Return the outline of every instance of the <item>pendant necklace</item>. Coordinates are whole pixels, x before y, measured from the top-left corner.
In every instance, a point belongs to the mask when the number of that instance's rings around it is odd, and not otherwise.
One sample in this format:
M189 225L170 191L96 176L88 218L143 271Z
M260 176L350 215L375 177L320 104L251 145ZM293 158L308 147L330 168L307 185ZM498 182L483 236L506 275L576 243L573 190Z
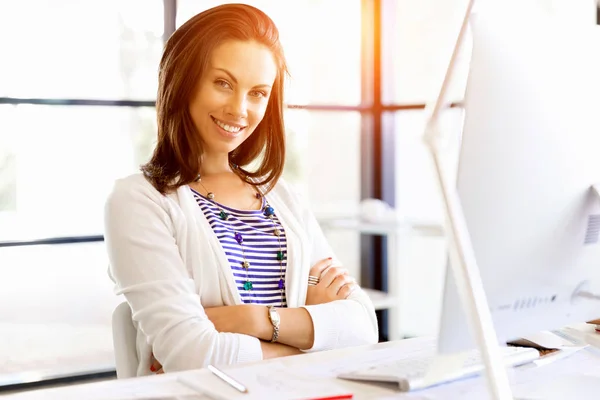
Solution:
M269 205L265 197L258 191L254 194L257 199L264 199L264 205L262 208L262 212L265 217L272 221L273 227L271 234L277 237L278 241L279 249L276 253L276 258L279 262L280 272L280 277L278 281L278 286L281 296L281 303L283 306L284 298L285 280L283 268L283 263L286 257L281 244L281 231L277 226L275 219L274 221L275 213L273 207ZM241 265L246 274L246 278L242 288L246 291L251 291L253 288L253 283L250 279L249 269L252 267L246 257L244 245L243 246L244 239L240 231L236 231L234 227L230 227L230 231L234 232L234 237L236 241L240 246L243 260ZM223 208L220 204L215 201L215 194L207 189L202 183L200 175L194 181L198 182L207 194L206 196L211 203L218 209L218 217L223 221L228 221L230 215Z

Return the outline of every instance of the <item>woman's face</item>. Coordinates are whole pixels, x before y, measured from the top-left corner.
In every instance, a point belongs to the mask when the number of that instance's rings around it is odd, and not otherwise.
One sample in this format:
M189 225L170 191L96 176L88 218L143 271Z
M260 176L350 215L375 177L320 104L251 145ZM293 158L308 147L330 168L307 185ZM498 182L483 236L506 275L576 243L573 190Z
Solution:
M263 118L277 73L277 67L271 51L266 47L254 41L226 41L214 49L206 71L200 79L189 106L191 117L200 135L205 153L213 155L220 153L228 153L235 149L249 137Z

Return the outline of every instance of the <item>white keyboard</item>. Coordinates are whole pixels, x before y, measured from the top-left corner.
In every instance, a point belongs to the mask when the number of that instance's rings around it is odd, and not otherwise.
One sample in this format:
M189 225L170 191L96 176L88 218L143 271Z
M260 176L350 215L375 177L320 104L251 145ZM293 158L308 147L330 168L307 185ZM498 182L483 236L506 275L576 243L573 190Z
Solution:
M478 350L467 352L466 358L461 368L444 373L434 381L424 379L434 359L433 355L420 355L391 362L373 365L340 374L338 378L361 381L384 382L398 383L400 390L406 392L425 388L477 375L483 371L484 367ZM506 366L516 367L534 361L540 357L539 352L533 348L515 347L502 347L501 351Z

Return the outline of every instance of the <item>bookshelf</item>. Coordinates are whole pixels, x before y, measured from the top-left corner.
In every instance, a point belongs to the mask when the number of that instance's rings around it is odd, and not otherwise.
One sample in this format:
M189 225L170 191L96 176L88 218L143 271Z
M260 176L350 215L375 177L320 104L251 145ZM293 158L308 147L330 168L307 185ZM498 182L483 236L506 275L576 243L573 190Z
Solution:
M325 234L335 231L352 231L362 234L387 236L390 244L387 251L388 267L387 273L388 279L392 284L388 284L388 292L381 291L367 288L363 288L371 299L376 310L388 310L389 316L389 340L396 340L404 338L404 333L401 324L401 317L403 302L403 289L407 283L403 276L403 269L411 264L407 257L408 252L406 248L409 244L410 238L416 235L422 237L444 237L444 227L438 223L422 221L409 221L378 223L363 221L357 217L335 217L333 218L318 218L319 222Z

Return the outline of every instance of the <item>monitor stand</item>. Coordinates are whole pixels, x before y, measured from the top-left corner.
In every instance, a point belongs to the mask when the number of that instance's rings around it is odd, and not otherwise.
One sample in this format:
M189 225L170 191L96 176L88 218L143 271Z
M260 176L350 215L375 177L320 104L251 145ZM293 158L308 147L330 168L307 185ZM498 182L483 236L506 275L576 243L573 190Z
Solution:
M440 112L447 104L446 95L460 51L464 41L475 0L469 0L462 24L456 40L454 49L446 71L442 85L435 101L427 103L425 111L430 113L426 124L423 138L430 152L434 163L437 183L442 194L450 260L450 265L465 313L478 348L485 365L485 373L491 398L495 400L507 400L513 398L506 368L502 359L500 348L485 294L457 190L455 179L447 175L450 169L444 163L442 139L439 127Z

